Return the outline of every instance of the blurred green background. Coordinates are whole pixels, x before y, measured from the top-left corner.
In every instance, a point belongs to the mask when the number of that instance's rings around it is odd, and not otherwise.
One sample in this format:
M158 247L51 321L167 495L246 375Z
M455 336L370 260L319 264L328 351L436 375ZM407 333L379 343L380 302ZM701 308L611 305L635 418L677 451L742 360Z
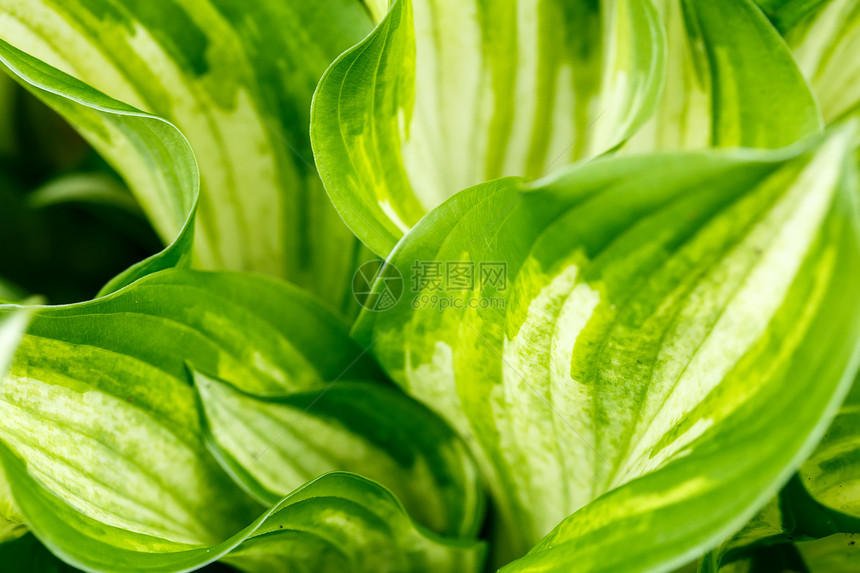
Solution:
M4 253L0 263L0 299L17 300L32 294L43 295L52 305L91 299L109 279L129 266L158 251L162 246L130 193L116 174L65 121L7 76L0 76L0 240Z

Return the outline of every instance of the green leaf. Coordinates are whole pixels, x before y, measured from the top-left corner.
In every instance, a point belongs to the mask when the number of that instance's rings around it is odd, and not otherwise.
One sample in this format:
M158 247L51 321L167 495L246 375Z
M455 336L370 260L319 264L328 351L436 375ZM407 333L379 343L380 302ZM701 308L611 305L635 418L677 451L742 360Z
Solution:
M666 29L669 49L666 69L666 83L660 103L653 117L624 146L629 151L651 151L657 149L693 149L707 147L745 147L780 148L821 129L820 112L813 96L784 41L751 0L655 0Z
M785 535L785 523L791 519L783 510L783 500L780 496L769 501L739 532L735 533L731 539L707 555L705 559L710 566L706 571L718 571L724 562L731 563L737 561L750 560L754 562L762 559L759 550L791 541L790 537Z
M843 573L855 570L860 559L860 535L854 534L837 534L818 540L800 543L795 545L810 573Z
M410 393L443 415L475 448L493 492L512 554L524 549L570 515L525 558L504 571L609 571L665 569L682 564L733 533L772 497L815 446L848 390L857 365L860 322L856 285L860 278L856 184L848 159L853 153L853 130L843 128L825 140L783 151L714 151L599 159L530 185L509 177L461 192L423 219L393 252L389 261L415 290L387 312L364 312L353 329L359 341L374 340L374 351L387 373ZM476 265L473 288L435 292L438 284L425 281L430 265ZM480 278L490 263L506 266L507 281Z
M372 27L367 12L358 0L302 2L220 0L164 1L80 0L59 3L48 0L1 0L3 23L0 36L11 44L76 77L106 94L172 122L188 137L200 168L201 194L194 247L197 264L203 268L259 271L285 278L306 287L340 307L352 302L344 288L362 254L356 241L330 205L314 168L308 134L311 95L324 69L338 54L361 39ZM173 240L186 218L192 195L163 183L160 172L182 161L182 153L171 163L169 155L154 161L142 154L134 138L97 130L75 112L56 107L123 176L165 243ZM46 87L66 94L64 82L55 77Z
M364 3L374 22L379 22L384 18L388 10L389 0L363 0Z
M705 559L702 563L698 573L847 573L855 571L860 560L860 535L851 533L838 533L820 539L790 543L757 546L746 551L740 557L723 564Z
M464 445L450 429L428 410L394 390L377 384L346 382L332 383L321 391L280 396L257 396L240 391L228 384L195 371L194 375L209 429L209 447L229 472L250 494L269 506L310 479L336 469L345 469L387 485L415 520L441 533L457 537L474 537L481 525L483 516L483 499L476 474Z
M797 518L799 528L804 534L821 538L837 532L860 533L860 377L858 377L848 397L819 445L798 471L795 495L790 498L796 506L804 502L808 505L818 505L809 516L803 515Z
M780 493L778 498L774 499L739 532L719 547L709 559L714 563L713 572L722 564L746 558L747 554L755 553L760 546L827 538L839 534L860 534L860 378L858 378L845 401L816 449L800 468L797 474ZM827 547L837 547L838 543L822 543L817 550L820 554Z
M372 35L337 59L326 71L313 98L311 137L318 167L332 202L355 234L378 255L385 257L404 233L430 209L463 188L504 175L540 176L555 165L596 156L622 143L650 116L661 89L665 40L655 11L648 0L552 1L544 2L397 0Z
M708 558L713 565L711 570L717 571L721 564L734 562L758 551L759 547L825 538L841 533L860 534L860 376L816 449L785 488L739 532L713 552ZM822 542L820 548L831 546Z
M151 275L127 289L89 303L41 309L22 342L14 365L0 391L0 408L4 421L0 437L28 462L29 470L80 510L111 525L144 534L187 543L214 543L237 531L254 506L236 490L207 451L202 439L195 392L185 365L186 361L252 391L307 391L338 375L359 356L358 348L349 343L345 325L305 294L280 282L249 275L212 274L180 271ZM360 378L373 374L373 366L359 359L352 374ZM304 324L302 336L298 337L294 324Z

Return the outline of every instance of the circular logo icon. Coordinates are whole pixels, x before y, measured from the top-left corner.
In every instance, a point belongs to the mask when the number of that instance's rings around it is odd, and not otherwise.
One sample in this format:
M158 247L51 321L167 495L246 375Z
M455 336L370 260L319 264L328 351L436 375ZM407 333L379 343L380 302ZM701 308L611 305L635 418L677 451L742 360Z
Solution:
M403 293L403 277L397 268L380 260L374 260L363 264L358 268L353 277L352 286L353 295L360 305L372 311L385 311L396 305Z

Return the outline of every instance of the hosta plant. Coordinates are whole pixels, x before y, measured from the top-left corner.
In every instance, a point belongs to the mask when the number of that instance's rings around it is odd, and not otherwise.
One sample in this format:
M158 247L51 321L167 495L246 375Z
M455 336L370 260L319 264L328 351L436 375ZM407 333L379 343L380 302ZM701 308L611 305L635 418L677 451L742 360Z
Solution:
M24 284L11 264L0 289L0 557L4 571L180 572L189 570L410 572L860 571L860 381L860 189L857 176L860 139L860 9L849 0L280 0L0 0L0 164L0 178L27 200L12 202L22 213L61 208L107 209L101 219L68 232L69 240L103 223L125 238L145 220L161 244L83 298L47 302L26 297L45 283ZM10 256L40 233L20 224L0 231ZM23 163L42 156L34 176Z

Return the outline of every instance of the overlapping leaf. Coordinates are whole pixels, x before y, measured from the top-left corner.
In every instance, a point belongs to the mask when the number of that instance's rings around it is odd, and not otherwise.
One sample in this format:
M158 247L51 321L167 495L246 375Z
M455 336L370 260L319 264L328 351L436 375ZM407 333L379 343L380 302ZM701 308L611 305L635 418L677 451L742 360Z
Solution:
M386 256L397 241L426 211L465 187L504 175L539 176L554 165L594 156L617 146L648 118L659 94L663 71L664 37L654 9L646 0L555 1L398 0L371 36L339 58L324 75L315 95L311 123L315 157L327 190L340 214L362 241L380 256Z
M769 519L762 515L758 516L711 557L713 568L727 560L734 564L744 560L748 563L755 559L744 554L761 555L758 562L769 557L759 546L777 543L790 544L798 540L830 535L838 531L852 532L858 529L850 508L860 497L853 489L854 475L858 470L851 459L858 432L858 425L850 413L854 407L856 387L820 447L792 485L769 505L772 509ZM860 15L855 3L838 0L757 0L758 4L784 35L800 67L819 99L824 117L828 122L838 122L857 112L860 94L857 81L857 50L860 45ZM844 544L835 535L833 539L807 542L796 547L811 547L815 556L807 564L810 570L818 570L825 559L824 552L831 548L838 552ZM836 493L842 500L833 507L820 503ZM797 557L797 548L784 550ZM838 571L840 555L835 555ZM812 567L813 560L819 567Z
M82 567L101 570L168 570L214 559L263 527L263 521L237 535L263 508L244 495L207 449L189 366L250 393L291 395L297 403L318 395L319 412L308 403L267 426L257 440L270 451L257 452L257 464L249 471L271 470L266 455L274 456L277 468L292 463L292 473L280 482L284 494L329 470L377 468L374 476L397 492L427 526L447 535L473 535L480 518L480 498L468 457L452 433L428 412L411 420L412 432L425 432L425 440L412 440L390 416L331 416L343 391L351 393L353 410L390 408L398 412L423 411L401 394L374 385L339 382L349 389L328 389L325 382L349 373L351 378L372 378L378 370L349 339L346 326L306 294L277 280L251 275L173 270L153 274L116 293L88 303L42 309L22 341L12 369L0 388L1 438L10 451L4 456L12 494L27 524L57 554ZM320 481L323 497L337 496L345 487L330 482L355 481L342 493L354 502L331 510L362 523L360 532L326 519L321 527L342 532L344 549L354 542L356 555L341 556L360 570L375 570L356 556L364 552L407 572L405 549L394 542L384 553L370 547L405 534L418 560L450 557L450 549L413 528L397 502L381 487L350 476ZM217 416L218 423L231 422L236 444L242 444L242 431L253 431L260 408L232 401L231 417ZM364 455L352 457L319 447L318 439L365 448ZM306 515L294 509L284 514L284 526L327 512L325 501ZM195 550L183 556L162 555L202 545L216 545L229 538L220 548ZM391 499L367 515L364 497ZM211 390L204 393L204 403L224 408L230 399L213 399ZM462 550L478 564L481 548L465 543ZM317 462L311 465L305 454L317 448ZM68 537L68 529L79 529L77 536Z
M331 207L314 168L307 131L311 95L323 70L338 54L361 39L371 29L368 16L359 0L327 0L321 3L265 1L250 3L234 0L161 1L77 0L70 2L3 0L0 4L0 38L116 98L175 123L189 139L200 167L202 186L194 254L202 267L258 271L287 278L316 292L338 306L350 303L345 287L359 253L358 245ZM165 243L173 240L188 214L191 194L163 182L161 171L181 164L166 157L150 159L133 136L102 128L66 105L57 109L122 173ZM65 90L62 82L45 86L50 90ZM39 83L39 78L24 76L24 81Z
M28 474L24 464L0 443L0 453L14 490L33 528L63 560L92 571L145 573L191 571L224 557L243 571L287 572L302 571L334 572L339 571L407 573L479 571L483 557L483 547L473 542L455 542L440 539L414 526L393 496L379 485L352 474L335 473L324 476L295 492L267 511L254 522L225 541L212 546L196 547L164 541L160 542L161 551L152 551L153 538L130 536L126 531L109 528L64 504L59 498L47 492Z
M799 470L799 481L814 500L833 512L828 517L838 520L840 515L854 520L846 519L836 526L845 525L839 531L860 533L860 378L857 379L849 395L819 446Z
M797 547L780 549L793 556L802 546L810 551L809 570L814 571L821 569L811 563L827 561L826 550L831 549L838 553L832 558L840 563L843 546L850 555L850 538L843 543L839 540L860 533L860 438L858 434L860 409L860 383L856 382L821 442L783 491L740 531L705 559L706 571L716 571L754 562L766 547L798 544ZM810 540L822 540L811 544ZM802 563L806 557L798 557Z
M721 566L714 558L713 554L707 557L698 571L708 573L719 571L723 573L850 573L856 570L860 552L857 534L838 533L819 539L776 544L764 544L750 548L729 562Z
M625 142L627 150L686 149L716 146L782 147L820 128L818 107L782 38L750 0L658 0L656 12L648 1L482 3L414 0L398 2L372 35L333 64L320 83L314 103L312 135L317 161L332 200L355 233L382 257L425 212L460 189L503 175L541 176L551 167L598 155Z
M482 495L472 465L463 461L467 458L464 446L448 427L422 406L403 398L400 392L377 384L339 382L316 392L261 396L240 391L231 385L196 372L195 381L200 393L208 427L210 448L246 490L265 505L270 506L312 477L338 468L346 468L365 477L390 485L415 519L437 531L465 538L474 537L481 525Z
M289 531L243 545L241 560L249 570L264 566L265 555L279 556L284 567L319 567L314 558L330 555L330 567L372 571L470 570L480 566L482 547L469 540L459 544L436 538L413 525L398 502L383 487L354 476L326 477L301 491L316 498L306 502L299 491L242 530L263 509L234 483L205 446L197 395L189 368L215 376L246 392L281 394L321 391L347 371L357 378L375 377L376 370L350 341L341 321L299 290L260 277L173 272L150 274L166 267L188 263L198 185L195 159L185 138L171 123L120 103L5 43L0 45L3 63L31 90L73 122L126 176L134 188L148 192L142 203L165 237L179 236L167 250L121 275L93 302L44 309L24 340L15 365L3 384L0 405L4 422L0 430L8 494L21 511L10 517L23 520L52 551L81 568L113 571L144 570L174 571L209 563L268 526ZM473 534L480 517L481 502L467 456L438 421L428 414L412 424L428 436L414 448L381 418L382 426L349 427L350 420L320 422L330 439L344 441L358 431L375 438L378 448L361 461L386 458L399 475L376 472L413 506L421 499L420 514L442 533ZM292 477L296 486L330 469L351 469L356 460L322 456L316 465L301 468ZM298 435L278 445L279 455L297 457L309 445ZM389 392L382 403L406 410L404 396ZM294 552L297 539L318 539L302 552ZM450 444L427 448L426 443L443 434ZM373 403L373 395L351 385L354 395ZM121 15L109 9L99 15L109 20ZM411 481L390 481L413 470ZM130 38L141 40L142 30L135 28ZM2 16L15 21L14 9Z
M389 374L413 395L440 412L477 447L501 510L501 521L521 551L569 515L529 556L511 565L509 571L565 570L596 571L660 568L679 565L740 527L783 483L815 445L848 389L856 367L858 251L857 189L848 169L853 133L844 129L805 152L801 146L782 152L708 152L598 160L529 187L516 179L503 179L462 192L426 217L396 249L390 260L421 291L388 312L363 314L355 328L356 337L377 340L374 349ZM506 264L509 279L503 285L478 284L462 293L431 293L431 283L421 284L422 263ZM432 309L434 295L449 302Z

